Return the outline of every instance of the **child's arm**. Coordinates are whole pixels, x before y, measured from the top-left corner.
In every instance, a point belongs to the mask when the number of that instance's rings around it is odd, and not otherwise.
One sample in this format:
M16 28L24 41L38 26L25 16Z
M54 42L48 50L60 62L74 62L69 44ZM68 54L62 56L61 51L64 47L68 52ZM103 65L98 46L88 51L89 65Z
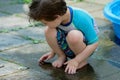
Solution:
M55 54L52 50L51 52L44 54L41 58L40 56L39 63L41 64L45 63L43 62L50 59L54 57L55 55Z
M82 51L84 52L79 53L74 59L79 63L86 59L94 52L98 45L98 42L95 43L90 45L86 45L88 46Z
M65 68L65 72L69 72L67 73L72 74L76 73L76 69L77 70L79 65L85 60L94 52L98 45L98 42L95 43L90 45L89 45L82 51L84 52L79 53L76 57L70 60L63 64L67 65L66 70Z

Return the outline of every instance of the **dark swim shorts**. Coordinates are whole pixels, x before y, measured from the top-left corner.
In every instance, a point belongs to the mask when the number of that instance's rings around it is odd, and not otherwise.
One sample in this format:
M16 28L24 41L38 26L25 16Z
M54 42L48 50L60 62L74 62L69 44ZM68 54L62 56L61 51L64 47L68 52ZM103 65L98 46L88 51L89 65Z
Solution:
M75 56L74 52L70 49L66 40L66 38L67 34L69 33L59 28L57 28L57 38L56 36L58 44L61 49L62 49L66 56L70 58L74 58Z

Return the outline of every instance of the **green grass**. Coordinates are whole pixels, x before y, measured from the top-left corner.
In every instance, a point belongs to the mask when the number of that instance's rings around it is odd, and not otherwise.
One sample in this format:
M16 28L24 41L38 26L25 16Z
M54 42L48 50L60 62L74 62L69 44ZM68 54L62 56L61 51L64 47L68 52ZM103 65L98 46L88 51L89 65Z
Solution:
M32 0L18 0L17 2L22 4L26 3L27 4L31 3Z
M23 0L24 3L31 3L32 0Z

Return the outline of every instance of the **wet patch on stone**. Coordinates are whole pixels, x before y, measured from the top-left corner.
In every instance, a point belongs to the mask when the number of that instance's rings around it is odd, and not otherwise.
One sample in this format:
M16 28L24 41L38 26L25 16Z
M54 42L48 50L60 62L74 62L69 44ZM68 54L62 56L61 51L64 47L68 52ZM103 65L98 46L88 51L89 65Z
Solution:
M64 67L57 69L59 68L53 68L50 63L46 63L46 64L39 66L42 67L47 73L45 74L48 74L49 72L50 77L51 75L53 79L56 80L81 80L79 79L84 80L96 80L97 78L97 76L94 71L92 67L90 66L92 65L87 65L81 69L77 70L77 73L72 75L68 74L64 72L65 68L65 66L62 66Z
M111 75L106 77L103 79L101 80L120 80L120 72L116 73L115 73Z
M120 68L120 46L113 46L109 52L107 53L109 54L105 54L103 55L105 59L106 58L111 65L112 63L112 65L117 67Z
M108 61L100 59L92 58L91 59L90 57L89 62L93 68L98 79L103 80L106 76L110 76L119 72L120 72L120 69L117 68L109 63L108 62Z
M115 66L118 65L116 66L120 65L115 63L117 62L118 64L120 61L119 56L120 58L119 53L120 55L120 49L119 51L120 47L119 46L115 44L114 40L115 36L113 31L112 26L111 24L105 26L101 26L105 24L101 23L103 24L99 26L99 31L100 29L99 36L99 46L92 56L91 55L91 59L90 62L99 78L99 79L103 80L106 76L111 76L113 74L117 74L120 70L120 69ZM99 23L99 20L98 21Z
M97 50L92 57L100 60L104 60L107 61L114 66L119 67L120 67L120 57L119 59L120 55L119 57L120 52L119 48L120 50L120 45L119 47L116 43L115 45L114 39L115 41L115 37L112 27L112 25L109 25L105 27L99 27L100 32L99 37L100 39L99 44L100 44Z

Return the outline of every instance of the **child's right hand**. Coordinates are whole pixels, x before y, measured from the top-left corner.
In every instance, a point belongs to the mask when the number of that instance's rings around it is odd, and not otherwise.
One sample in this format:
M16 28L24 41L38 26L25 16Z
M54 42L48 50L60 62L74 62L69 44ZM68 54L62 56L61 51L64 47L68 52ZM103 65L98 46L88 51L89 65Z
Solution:
M40 56L39 62L40 64L44 64L44 61L48 60L54 57L55 53L51 52L50 52L46 54L44 54L41 58Z

